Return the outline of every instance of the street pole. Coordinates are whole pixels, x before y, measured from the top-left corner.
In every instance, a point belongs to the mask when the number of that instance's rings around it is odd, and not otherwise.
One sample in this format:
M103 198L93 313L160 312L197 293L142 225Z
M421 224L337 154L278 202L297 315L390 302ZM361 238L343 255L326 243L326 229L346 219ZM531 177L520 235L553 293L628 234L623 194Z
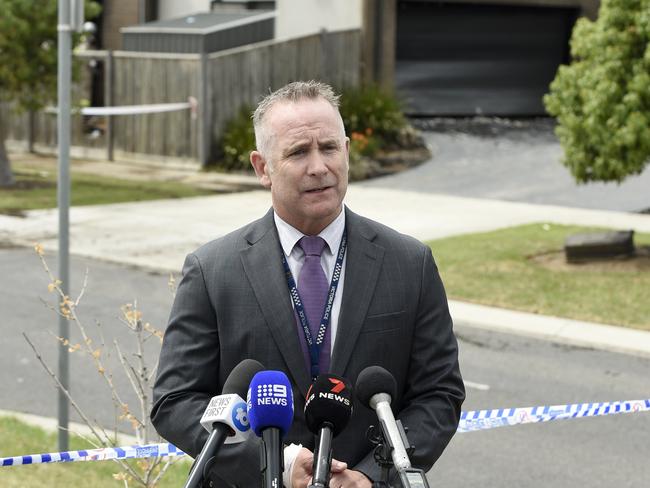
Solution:
M71 10L70 0L58 0L58 80L57 84L58 94L57 132L58 142L58 174L57 197L59 213L58 266L58 275L64 295L68 297L70 292L69 273L69 221L70 187L69 159L70 141L71 44L72 44ZM58 353L58 377L62 387L58 391L58 451L67 451L69 444L68 428L69 420L69 402L63 389L70 391L69 378L69 355L67 347L63 345L63 340L69 339L69 323L67 318L59 314L59 336L61 340Z

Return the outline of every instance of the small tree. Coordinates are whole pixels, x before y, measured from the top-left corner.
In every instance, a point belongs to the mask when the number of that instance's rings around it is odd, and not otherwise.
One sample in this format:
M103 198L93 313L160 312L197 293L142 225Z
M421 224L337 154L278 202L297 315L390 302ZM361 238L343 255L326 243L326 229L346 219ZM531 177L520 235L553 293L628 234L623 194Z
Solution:
M580 18L574 29L571 40L572 64L561 66L544 99L547 111L558 119L557 135L565 152L564 162L578 182L601 181L623 181L627 176L641 173L650 160L650 0L603 0L597 21Z
M35 250L39 257L49 280L48 291L57 295L57 306L50 304L51 308L75 326L81 338L79 342L75 343L61 337L56 339L72 353L85 355L110 391L113 406L119 420L128 422L133 430L139 445L147 445L153 439L162 441L149 420L149 413L152 407L152 386L157 370L158 364L152 365L147 363L145 356L145 344L150 340L158 340L162 343L163 333L144 320L136 302L122 306L122 322L130 332L131 340L138 350L129 354L117 340L113 341L114 350L124 373L138 400L138 404L134 407L126 403L126 392L119 389L114 379L115 377L110 367L111 350L106 346L102 323L95 322L100 340L92 339L86 325L80 318L77 311L86 287L88 273L86 273L81 291L76 299L64 294L61 286L62 282L53 275L46 261L43 247L36 243ZM161 479L178 458L151 457L139 460L133 463L123 459L113 460L121 467L121 472L113 474L113 478L121 482L125 488L136 485L146 488L155 488ZM60 379L45 361L30 338L23 332L24 337L34 352L39 361L56 384L63 392L74 409L90 430L90 435L85 437L87 441L96 447L112 447L118 445L117 422L113 433L90 417L80 406L62 384ZM171 275L168 284L173 295L176 291L175 279Z
M18 111L36 111L56 99L57 73L57 38L58 2L50 0L0 0L0 102L11 100ZM0 120L0 187L13 186L14 180L5 145L7 130L7 121ZM86 18L92 18L99 14L100 8L97 3L86 0ZM79 40L80 36L73 36L73 47Z

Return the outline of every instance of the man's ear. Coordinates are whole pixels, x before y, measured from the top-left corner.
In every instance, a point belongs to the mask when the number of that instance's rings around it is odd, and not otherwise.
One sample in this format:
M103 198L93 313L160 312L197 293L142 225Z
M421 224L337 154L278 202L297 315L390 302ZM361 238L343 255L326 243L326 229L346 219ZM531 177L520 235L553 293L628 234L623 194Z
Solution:
M267 162L260 152L255 150L250 153L250 161L259 180L262 186L266 188L271 188L270 168Z

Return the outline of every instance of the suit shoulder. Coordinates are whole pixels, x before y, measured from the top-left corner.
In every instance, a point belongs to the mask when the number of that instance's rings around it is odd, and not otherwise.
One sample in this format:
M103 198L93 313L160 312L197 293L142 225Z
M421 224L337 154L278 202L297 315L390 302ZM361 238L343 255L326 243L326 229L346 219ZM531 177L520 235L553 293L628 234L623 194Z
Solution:
M271 226L268 220L265 216L225 235L208 242L201 246L192 253L201 262L213 262L221 258L228 258L244 249L250 245L251 239L256 240L267 232L272 230L273 224L271 219Z

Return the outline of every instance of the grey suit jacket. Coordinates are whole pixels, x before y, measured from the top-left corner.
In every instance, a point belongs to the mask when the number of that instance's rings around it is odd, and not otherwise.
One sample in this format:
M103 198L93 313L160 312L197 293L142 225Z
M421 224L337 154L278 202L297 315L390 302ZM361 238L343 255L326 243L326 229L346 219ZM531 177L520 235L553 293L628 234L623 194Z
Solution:
M281 261L281 250L272 210L261 219L205 245L187 257L163 342L151 418L158 432L165 438L193 456L199 453L208 435L198 422L210 398L219 394L230 371L244 358L256 359L267 368L286 372L293 384L295 408L294 423L284 442L300 443L313 451L314 437L305 426L303 410L310 377L301 352L294 315ZM409 430L407 436L416 449L411 458L413 466L429 469L442 452L457 428L464 391L457 358L457 343L454 336L445 293L429 248L418 241L346 210L348 242L344 291L330 371L355 383L359 373L368 365L380 365L392 373L397 381L397 394L391 405L395 414ZM368 425L378 424L376 414L355 401L353 415L346 429L333 441L333 456L374 479L380 476L366 433ZM245 488L261 484L259 470L259 440L254 438L244 443L222 447L210 472L211 478Z

